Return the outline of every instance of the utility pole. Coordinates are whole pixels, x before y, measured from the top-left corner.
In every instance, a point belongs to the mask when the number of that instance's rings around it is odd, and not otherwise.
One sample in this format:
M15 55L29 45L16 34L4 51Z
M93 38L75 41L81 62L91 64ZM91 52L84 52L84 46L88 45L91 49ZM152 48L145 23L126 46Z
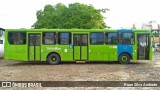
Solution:
M153 29L152 25L154 21L150 21L148 22L151 30Z
M157 30L159 38L159 46L160 44L160 25L158 23L158 30Z
M132 29L136 29L135 24L133 24Z

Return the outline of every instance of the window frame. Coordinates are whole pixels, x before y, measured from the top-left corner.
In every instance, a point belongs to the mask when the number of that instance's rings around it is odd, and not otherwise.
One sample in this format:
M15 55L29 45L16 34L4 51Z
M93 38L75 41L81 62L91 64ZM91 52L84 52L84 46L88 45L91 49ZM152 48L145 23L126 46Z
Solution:
M58 32L57 35L57 44L60 45L68 45L72 44L72 33L70 32ZM61 37L61 33L69 33L69 38L59 38ZM66 44L63 43L63 44L60 43L61 39L68 39L70 41Z
M74 46L88 46L88 38L88 34L76 34L74 35L73 36L73 44ZM81 41L79 45L75 45L75 44L74 41L75 42L74 39L75 41L75 37L76 35L80 36L80 41ZM87 43L85 43L86 45L83 44L83 45L82 44L82 40L83 42L82 37L84 35L86 35L87 37L86 41L87 39Z
M118 44L128 45L135 45L135 33L133 32L123 32L119 33L119 40ZM125 34L123 33L131 33L133 37L133 44L131 42L130 44L124 43L120 43L120 40L122 40L122 38L121 34ZM131 38L130 37L130 39L131 39Z
M105 44L110 45L118 45L119 40L118 36L118 32L105 32ZM108 33L116 33L117 37L116 36L117 43L116 44L112 44L108 43ZM106 37L106 35L107 35L107 36ZM106 41L106 39L107 39L107 40Z
M105 33L103 32L90 32L90 38L89 36L90 45L104 45L105 41ZM103 43L94 43L96 44L91 43L91 39L102 39L100 38L91 38L91 34L94 33L103 33Z
M57 40L58 34L55 32L42 32L42 44L45 45L53 45L57 44ZM45 39L43 35L45 34L43 33L54 33L54 34L56 38L54 38L55 42L54 44L46 44L44 43L44 39ZM50 39L52 38L48 38L46 39Z
M23 31L9 31L7 34L8 38L7 36L8 42L10 45L26 45L27 43L27 32ZM14 41L13 44L10 43L10 39L14 40L13 39L13 37L9 37L9 33L25 33L25 38L20 38L21 40L25 40L25 43L18 44L14 44ZM16 39L18 39L17 37ZM15 37L14 36L14 38L15 38Z

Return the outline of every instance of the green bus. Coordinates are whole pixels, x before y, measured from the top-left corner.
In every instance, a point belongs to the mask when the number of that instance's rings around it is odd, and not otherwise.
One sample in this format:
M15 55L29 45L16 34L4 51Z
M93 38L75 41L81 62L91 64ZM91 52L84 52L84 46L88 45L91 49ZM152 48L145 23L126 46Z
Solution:
M45 61L49 64L59 64L59 63L64 61L69 62L79 62L100 61L118 61L119 63L126 64L130 62L130 60L152 60L152 55L151 34L151 30L140 30L122 29L118 30L96 29L6 29L5 32L4 58L7 60L33 61Z

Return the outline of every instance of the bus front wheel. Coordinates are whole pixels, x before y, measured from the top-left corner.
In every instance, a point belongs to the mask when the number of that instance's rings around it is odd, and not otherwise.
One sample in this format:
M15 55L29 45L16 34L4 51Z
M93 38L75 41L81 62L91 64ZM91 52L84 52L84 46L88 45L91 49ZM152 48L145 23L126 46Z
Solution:
M119 56L118 60L120 64L128 64L130 61L130 56L128 54L124 53L123 53Z
M47 59L47 63L51 65L54 65L59 64L61 60L60 61L60 56L59 55L55 53L51 53L48 57Z

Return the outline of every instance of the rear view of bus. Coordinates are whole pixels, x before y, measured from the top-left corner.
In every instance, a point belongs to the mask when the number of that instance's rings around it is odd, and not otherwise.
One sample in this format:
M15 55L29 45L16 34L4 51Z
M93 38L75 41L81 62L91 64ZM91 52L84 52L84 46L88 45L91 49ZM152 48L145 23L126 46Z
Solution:
M1 29L0 27L0 58L3 58L4 54L4 29Z

